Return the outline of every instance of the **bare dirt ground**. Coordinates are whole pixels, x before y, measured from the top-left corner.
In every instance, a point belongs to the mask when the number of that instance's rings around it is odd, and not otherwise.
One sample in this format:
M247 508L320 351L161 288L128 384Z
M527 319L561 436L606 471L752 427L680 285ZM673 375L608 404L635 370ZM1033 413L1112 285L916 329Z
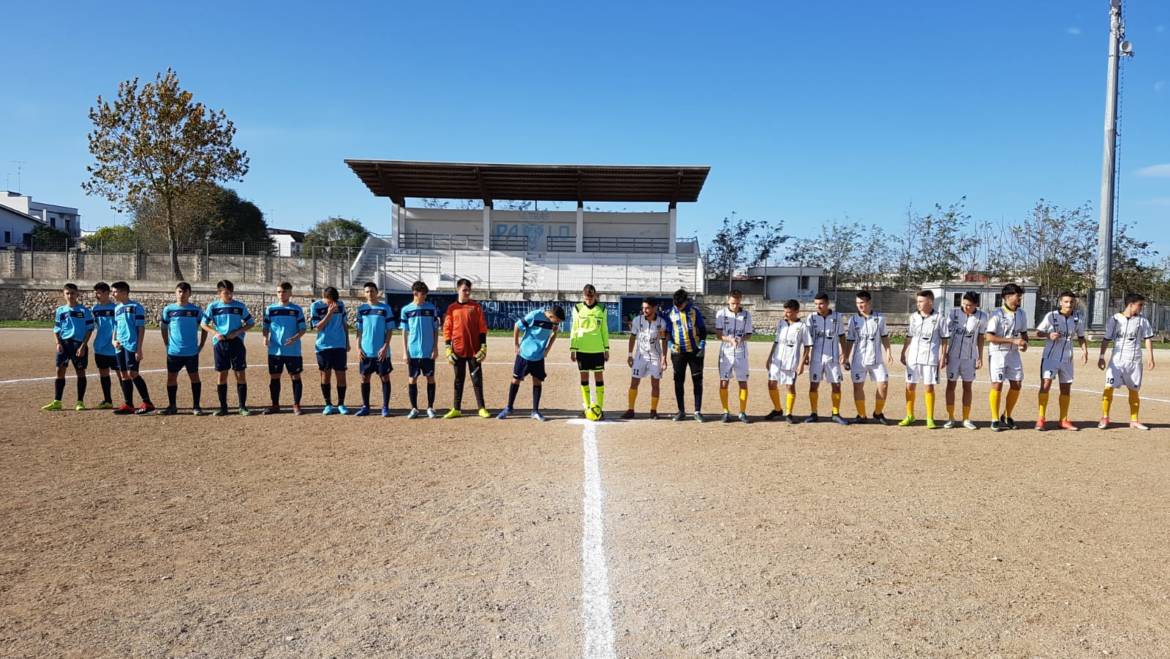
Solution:
M577 656L590 632L582 618L583 426L564 423L579 407L579 392L564 342L554 352L544 400L551 421L462 419L447 421L307 416L122 418L100 411L43 413L36 409L51 396L52 344L47 331L0 330L0 605L0 656L241 656ZM1170 355L1158 353L1166 365L1147 375L1143 418L1158 425L1153 431L1007 432L856 427L634 421L596 424L615 655L622 656L1159 656L1170 646ZM490 408L504 401L511 360L510 339L492 339L486 372ZM1099 370L1082 367L1073 416L1090 423L1098 417ZM253 408L268 400L259 337L249 337ZM629 370L615 361L608 370L609 416L623 409ZM762 372L754 372L751 414L769 410ZM713 356L708 357L706 412L718 408ZM162 368L161 345L152 331L144 369ZM1030 421L1035 415L1035 388L1028 388L1015 417ZM901 369L895 367L889 415L902 411ZM977 420L987 419L985 374L981 372L974 407ZM406 407L405 373L394 372L394 408ZM306 404L320 404L315 368L307 367ZM156 401L165 399L162 372L146 375ZM450 374L439 368L439 406L449 402ZM205 369L205 408L214 397L213 372ZM1026 355L1028 382L1034 385L1038 354ZM662 412L674 411L672 387L665 382ZM100 389L92 371L87 400L97 402ZM525 385L517 403L526 411L530 392ZM1122 393L1113 417L1127 417ZM644 413L649 399L646 382L638 403ZM751 345L759 362L767 344ZM181 378L180 405L190 398ZM358 401L355 378L347 402Z

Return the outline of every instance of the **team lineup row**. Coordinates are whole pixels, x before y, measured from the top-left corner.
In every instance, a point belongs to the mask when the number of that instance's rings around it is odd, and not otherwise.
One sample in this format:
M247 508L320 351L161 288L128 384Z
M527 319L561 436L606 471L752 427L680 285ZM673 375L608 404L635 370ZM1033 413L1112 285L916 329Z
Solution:
M926 428L977 427L971 419L972 384L987 355L991 387L989 402L992 430L1016 429L1013 413L1024 380L1021 353L1028 349L1027 319L1019 305L1023 290L1011 283L1002 289L1003 306L988 313L979 308L979 295L970 292L945 316L934 309L932 291L920 291L899 359L906 369L906 413L897 425L914 426L917 387L924 388ZM831 385L831 420L842 425L870 422L890 424L884 413L893 353L884 315L873 310L869 292L858 291L856 314L846 318L831 308L826 294L817 295L816 312L802 319L798 301L787 301L764 365L773 409L764 419L795 422L796 379L808 373L810 414L801 422L817 422L820 381ZM479 417L491 417L484 402L482 365L487 355L487 322L482 308L471 297L471 281L457 281L458 298L442 312L427 300L427 284L415 281L412 302L397 312L383 300L375 283L364 284L365 302L357 308L353 327L360 359L361 403L354 416L370 415L371 380L381 381L382 415L388 417L393 365L391 343L396 329L401 329L403 358L408 370L409 418L435 417L435 367L440 351L454 369L453 402L443 418L460 417L464 384L470 372ZM82 305L76 284L63 286L64 304L56 309L53 330L57 350L54 400L41 409L61 411L67 370L71 364L77 373L77 410L84 410L90 342L104 395L99 407L120 414L147 414L156 411L139 370L146 328L144 307L131 299L128 283L95 284L93 308ZM185 281L176 285L175 302L162 309L158 320L166 351L168 405L157 414L177 414L178 375L186 369L191 383L194 414L202 414L199 357L210 334L219 404L213 415L228 414L228 371L234 373L240 414L248 416L245 335L256 323L245 304L235 299L232 281L217 283L217 299L203 308L190 302L191 288ZM292 286L286 282L277 287L278 302L264 308L261 326L269 369L270 413L280 413L282 375L287 370L292 386L294 414L301 414L303 358L300 340L309 329L317 330L314 344L325 414L346 414L347 358L351 348L347 310L332 286L305 311L291 301ZM686 419L685 380L689 368L695 404L693 418L702 422L702 371L709 331L702 313L682 288L666 311L647 298L629 328L627 364L631 371L626 418L633 418L641 379L651 378L650 417L656 419L662 374L672 365L679 421ZM1133 293L1124 299L1124 309L1107 320L1097 364L1105 373L1100 428L1107 427L1114 388L1128 388L1131 428L1146 430L1138 418L1143 367L1155 368L1151 325L1142 314L1145 298ZM1089 361L1085 322L1073 293L1061 294L1059 309L1047 313L1035 328L1044 339L1036 429L1044 431L1051 387L1058 384L1060 428L1077 429L1067 416L1078 348L1082 365ZM604 417L604 371L610 352L607 311L590 284L571 314L570 355L580 374L583 416L594 421ZM741 306L741 295L734 291L715 317L722 420L747 422L748 344L754 330L751 313ZM513 325L515 358L507 405L495 416L503 420L512 414L521 381L532 377L532 418L545 420L539 408L547 358L567 314L559 305L530 312ZM852 382L857 417L849 421L841 415L841 386L848 373ZM946 422L935 422L935 388L946 373ZM116 371L125 401L113 407L110 371ZM866 417L866 380L876 384L873 416ZM739 415L730 413L729 398L731 381L738 382ZM426 408L419 405L419 379L426 381ZM956 398L961 384L961 417L956 419ZM134 408L135 390L142 402Z

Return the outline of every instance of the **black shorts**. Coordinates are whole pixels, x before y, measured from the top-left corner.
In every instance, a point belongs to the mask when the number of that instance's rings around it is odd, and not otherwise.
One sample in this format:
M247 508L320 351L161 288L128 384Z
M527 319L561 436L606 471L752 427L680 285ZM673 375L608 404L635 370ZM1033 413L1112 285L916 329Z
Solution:
M233 339L223 339L216 343L213 350L214 356L214 366L217 373L229 370L236 371L246 371L246 349L242 338L238 337Z
M321 370L345 371L347 367L347 350L344 348L330 348L317 351L316 356L318 367Z
M268 370L271 375L280 375L285 368L291 376L299 374L303 371L303 356L288 356L268 355Z
M117 364L116 355L105 355L97 353L94 353L94 360L96 368L101 369L117 369Z
M428 358L408 358L408 374L410 378L416 378L422 376L430 378L434 376L435 370L435 360Z
M513 378L517 380L523 380L526 375L531 375L534 379L543 381L547 377L544 359L538 360L529 360L517 355L514 362L513 373ZM579 353L578 358L581 358Z
M576 352L578 371L600 371L604 370L605 364L605 358L604 353L590 353Z
M68 366L71 362L76 369L86 369L88 366L88 350L83 356L78 354L81 348L84 344L78 341L69 339L61 341L62 347L62 351L57 353L55 361L58 368L62 368Z
M166 368L168 373L179 373L185 368L188 374L197 374L199 369L199 358L197 354L189 356L183 356L167 355Z
M139 370L139 363L137 358L135 352L119 348L115 357L116 363L116 369L120 372L135 372Z
M390 357L380 360L375 357L373 358L362 356L359 362L359 373L364 376L376 374L380 376L388 375L393 369L392 361Z

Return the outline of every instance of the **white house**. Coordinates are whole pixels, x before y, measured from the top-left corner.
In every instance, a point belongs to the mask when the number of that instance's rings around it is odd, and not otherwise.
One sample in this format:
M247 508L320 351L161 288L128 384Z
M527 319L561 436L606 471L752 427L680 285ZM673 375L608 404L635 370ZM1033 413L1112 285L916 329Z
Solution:
M816 267L780 266L760 266L747 269L748 277L763 278L764 299L780 301L795 299L801 302L809 302L821 289L822 278L826 275L824 269Z
M962 295L971 290L980 296L980 308L989 312L1003 304L1001 290L1007 283L1017 283L1024 291L1020 307L1025 313L1030 328L1039 320L1036 316L1038 286L1033 282L993 281L980 273L966 273L957 280L949 282L929 282L923 285L923 289L933 291L935 295L935 308L944 313L953 308L961 306Z
M26 214L5 206L0 206L0 248L19 247L27 246L34 230L41 224L38 219Z
M14 210L37 219L47 226L64 232L73 238L81 238L80 216L77 208L63 206L33 201L32 197L18 192L4 191L0 193L0 205Z
M267 233L274 246L275 255L284 257L299 256L305 237L305 233L300 231L273 228L269 228Z

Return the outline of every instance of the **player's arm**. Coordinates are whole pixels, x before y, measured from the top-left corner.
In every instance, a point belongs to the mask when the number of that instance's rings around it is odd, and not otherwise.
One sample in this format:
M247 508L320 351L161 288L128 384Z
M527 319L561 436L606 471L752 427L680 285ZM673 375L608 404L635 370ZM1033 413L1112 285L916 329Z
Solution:
M200 336L198 345L197 352L201 352L206 342L208 335L207 331L200 325Z
M296 318L297 319L297 323L296 327L297 331L294 335L285 341L285 345L289 346L300 340L307 332L308 327L303 312L299 312Z
M667 356L669 349L669 344L665 327L665 324L662 329L659 330L660 351L662 367L665 370L668 360Z
M437 359L439 341L442 330L441 326L432 322L434 339L432 347L432 359Z
M165 311L160 315L159 324L160 333L164 347L169 344L169 324L166 320Z
M636 317L635 320L631 321L629 337L628 338L627 363L631 368L633 364L633 354L636 341L635 327Z
M768 369L775 355L777 349L779 338L779 334L777 334L777 338L772 342L769 352L765 361L764 368L766 370Z
M222 340L224 337L220 334L215 326L210 324L210 317L205 315L201 321L200 326L203 331L209 333L218 340Z
M604 360L608 362L610 345L609 341L608 324L608 309L602 316L601 332L603 349L604 349Z
M485 315L482 308L477 308L475 321L478 327L478 339L480 347L475 357L478 362L482 362L486 359L487 353L487 339L488 329Z
M141 362L144 348L146 328L144 318L140 318L136 316L135 321L136 323L140 323L137 328L137 335L138 339L136 355L137 360Z
M979 334L976 339L977 354L976 355L976 369L980 369L983 364L983 357L986 341L986 334Z
M236 335L241 337L253 327L255 326L255 319L245 307L243 318L242 317L243 322Z
M574 362L576 361L576 357L578 342L580 318L579 308L575 306L573 312L573 318L571 322L570 355L570 359Z
M900 354L900 361L904 366L907 365L906 357L911 340L912 328L908 324L906 336L905 335Z
M892 348L890 339L888 334L881 336L881 342L883 349L886 363L892 363Z
M948 363L949 355L949 337L945 336L940 338L940 360L939 369L945 369Z
M543 353L542 358L546 358L550 351L557 338L559 333L559 329L554 329L551 335L548 343Z
M404 362L408 362L410 358L409 355L409 325L404 323L402 330L402 353Z
M513 325L513 333L514 349L516 354L519 354L521 326L519 322Z
M811 356L811 345L804 345L802 357L797 368L797 375L803 374L806 368L810 364Z
M359 346L359 357L369 357L362 350L362 324L363 326L360 315L355 325L355 332L358 348ZM346 350L348 351L350 347L349 342L348 330L346 333Z
M839 361L843 364L848 364L845 358L845 352L847 348L848 344L846 334L843 330L838 336L838 340L840 347L840 353Z
M1148 360L1147 365L1149 369L1154 370L1156 366L1153 349L1152 337L1147 336L1144 341L1144 344Z

